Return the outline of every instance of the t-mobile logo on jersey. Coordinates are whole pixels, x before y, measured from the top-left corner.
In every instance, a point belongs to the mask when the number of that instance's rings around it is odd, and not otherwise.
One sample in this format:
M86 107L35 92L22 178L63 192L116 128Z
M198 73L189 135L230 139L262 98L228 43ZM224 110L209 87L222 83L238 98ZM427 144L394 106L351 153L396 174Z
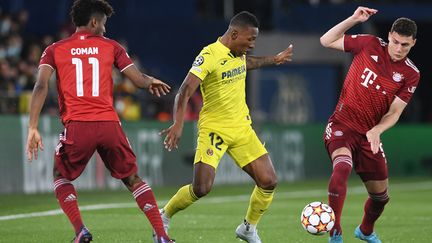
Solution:
M373 83L376 79L377 78L377 74L373 72L373 71L368 68L365 68L361 77L364 81L361 84L367 88L368 86L368 84L373 84Z

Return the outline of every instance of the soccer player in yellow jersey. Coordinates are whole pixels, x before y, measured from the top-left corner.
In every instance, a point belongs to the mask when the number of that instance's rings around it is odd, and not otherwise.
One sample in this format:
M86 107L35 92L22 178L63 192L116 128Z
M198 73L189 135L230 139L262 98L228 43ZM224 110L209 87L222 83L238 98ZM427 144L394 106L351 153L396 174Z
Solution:
M250 243L261 242L256 230L256 226L260 219L271 203L277 182L275 171L267 151L252 128L249 110L246 104L245 89L245 82L247 70L255 69L267 65L278 65L291 61L292 51L292 45L275 56L261 57L246 56L247 52L254 48L256 39L258 35L258 21L254 15L248 12L242 12L232 17L228 30L217 41L205 47L196 58L190 70L176 95L174 107L174 124L160 133L166 135L164 142L166 149L170 151L176 147L182 134L185 110L189 99L200 85L203 98L203 106L199 116L198 129L198 142L195 155L193 182L180 188L161 211L164 222L164 226L168 229L169 220L173 215L189 206L210 192L214 181L217 165L226 151L236 163L240 167L253 178L256 184L251 196L249 205L245 219L236 229L236 236Z

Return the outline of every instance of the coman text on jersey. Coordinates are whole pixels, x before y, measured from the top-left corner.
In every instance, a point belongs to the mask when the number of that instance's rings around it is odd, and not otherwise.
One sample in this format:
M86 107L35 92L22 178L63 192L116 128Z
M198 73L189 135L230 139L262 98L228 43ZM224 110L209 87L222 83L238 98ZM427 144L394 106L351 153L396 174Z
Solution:
M74 55L85 55L98 54L98 47L85 47L83 48L71 48L71 54Z

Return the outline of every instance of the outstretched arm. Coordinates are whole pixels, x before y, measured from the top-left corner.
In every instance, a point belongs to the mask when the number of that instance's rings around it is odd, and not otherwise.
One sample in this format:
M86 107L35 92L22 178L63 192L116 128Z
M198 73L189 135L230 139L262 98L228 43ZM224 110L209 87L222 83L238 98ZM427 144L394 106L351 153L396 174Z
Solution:
M380 136L383 132L387 130L397 123L401 114L405 108L407 104L396 96L394 100L390 106L389 110L381 119L379 123L366 133L366 136L371 145L371 149L374 154L378 152L380 145Z
M265 66L274 65L278 65L286 63L292 61L293 49L293 45L291 44L290 43L289 47L281 52L274 56L257 57L253 56L246 56L246 60L247 64L246 65L248 70L256 69Z
M181 86L175 98L173 111L174 123L168 128L161 131L160 135L166 135L164 142L165 147L169 152L174 148L178 148L178 143L182 134L183 127L184 123L184 117L189 99L195 92L201 82L201 79L189 72L186 77Z
M140 88L147 89L150 93L159 97L162 95L166 95L170 90L170 86L160 80L146 74L142 73L137 69L135 65L131 65L130 67L126 68L123 72L124 75L129 79L130 79L135 86Z
M38 124L40 113L44 104L48 91L48 83L51 76L53 72L52 68L46 65L41 65L38 71L37 80L34 87L31 99L30 107L30 111L28 133L26 147L26 151L28 160L31 161L33 158L36 159L38 158L38 149L44 150L43 142L38 130Z
M353 27L354 25L368 21L369 17L377 13L378 10L365 7L358 7L353 14L353 15L344 20L332 28L323 35L320 39L321 44L325 47L339 50L343 51L344 49L343 37L346 31Z

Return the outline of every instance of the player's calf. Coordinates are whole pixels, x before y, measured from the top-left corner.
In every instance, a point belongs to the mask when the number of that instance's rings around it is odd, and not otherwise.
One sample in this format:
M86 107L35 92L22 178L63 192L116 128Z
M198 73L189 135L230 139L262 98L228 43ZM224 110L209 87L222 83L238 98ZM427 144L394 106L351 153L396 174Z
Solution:
M375 223L378 219L384 210L385 206L389 201L389 197L386 190L383 192L379 193L369 193L369 197L366 202L364 208L364 214L362 222L360 227L362 232L367 235L372 234Z

